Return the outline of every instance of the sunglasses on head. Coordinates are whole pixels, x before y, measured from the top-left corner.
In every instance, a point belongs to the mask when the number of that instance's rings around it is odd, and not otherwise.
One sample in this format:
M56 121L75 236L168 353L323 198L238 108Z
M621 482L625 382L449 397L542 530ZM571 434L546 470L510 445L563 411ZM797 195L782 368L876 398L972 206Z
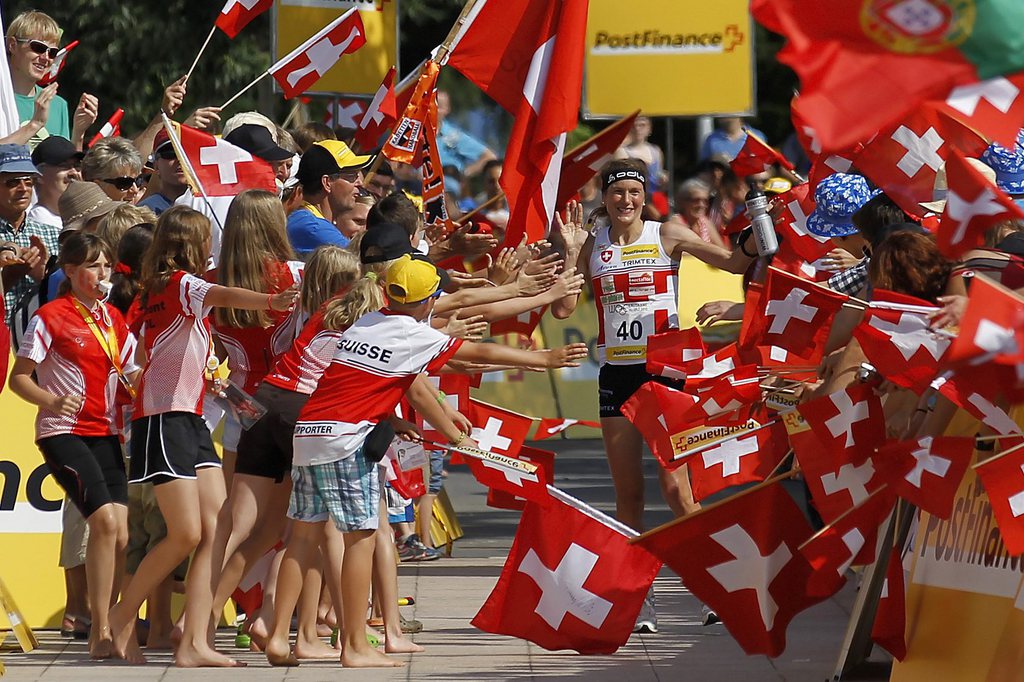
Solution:
M155 152L155 156L161 159L168 160L175 159L176 157L175 151L172 145L169 144L162 147Z
M144 182L144 176L140 175L136 177L118 177L106 179L102 179L101 181L112 185L120 191L126 191L133 186L141 186Z
M15 177L4 180L4 186L8 189L14 189L23 184L29 188L34 188L37 179L33 176L29 175L25 176Z
M27 43L30 50L36 54L47 54L50 59L55 59L60 49L56 47L52 47L41 41L33 39L28 39L18 38L16 42L23 43Z

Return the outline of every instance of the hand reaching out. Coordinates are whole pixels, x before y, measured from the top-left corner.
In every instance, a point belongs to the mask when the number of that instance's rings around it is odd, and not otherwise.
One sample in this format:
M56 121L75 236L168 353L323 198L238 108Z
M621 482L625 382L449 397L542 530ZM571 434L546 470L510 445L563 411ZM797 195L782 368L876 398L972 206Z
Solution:
M487 330L488 324L484 319L483 315L477 315L464 319L459 319L458 314L458 310L454 310L449 318L444 331L448 335L452 337L468 340L478 340L482 339Z
M584 228L583 205L574 200L567 205L564 221L560 214L556 212L555 217L556 227L568 253L578 254L585 244L589 234Z
M712 301L702 305L696 312L695 318L697 323L701 325L712 324L716 322L727 320L741 320L743 315L744 304L730 301Z
M545 351L549 355L547 365L550 368L579 367L578 361L588 357L588 348L586 344L582 343L574 343L558 348Z
M209 128L213 122L222 120L219 114L222 108L215 106L209 106L196 109L184 122L184 124L201 130L205 130Z
M930 315L932 327L938 329L949 327L955 327L959 325L967 306L968 300L967 296L957 295L951 295L947 296L940 296L937 300L943 307Z
M167 116L172 118L178 110L183 102L186 92L186 76L182 76L165 89L161 106L164 112Z
M490 255L487 256L488 262L488 272L487 279L499 286L508 283L514 279L519 269L520 262L517 256L516 250L509 247L505 247L498 253L497 258L492 259Z

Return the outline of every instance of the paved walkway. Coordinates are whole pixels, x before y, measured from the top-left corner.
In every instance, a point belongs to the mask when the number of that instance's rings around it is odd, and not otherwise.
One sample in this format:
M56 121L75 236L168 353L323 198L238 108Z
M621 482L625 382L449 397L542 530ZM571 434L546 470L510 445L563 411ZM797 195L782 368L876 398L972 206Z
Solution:
M400 570L400 594L415 595L416 605L402 608L404 615L422 620L426 629L414 638L428 649L425 653L405 657L406 668L386 671L345 671L332 662L306 663L295 669L271 669L261 655L233 650L233 633L223 629L218 636L219 647L248 662L246 670L175 670L169 654L150 655L150 663L144 667L89 662L84 643L69 643L54 632L42 633L42 648L27 655L8 650L2 653L9 680L252 680L319 680L351 678L369 682L379 680L553 680L586 678L588 682L644 682L648 680L755 681L772 680L820 682L831 677L855 592L850 584L835 597L801 614L789 627L787 651L777 659L746 656L722 626L701 627L699 603L669 571L663 571L656 583L660 631L657 635L634 636L613 656L588 657L546 651L524 641L480 632L468 625L498 577L518 520L518 514L486 508L484 492L460 466L452 471L447 484L467 537L455 544L454 557L425 564L403 565ZM610 511L612 498L599 441L555 441L559 453L556 485L603 510ZM867 669L843 679L888 680L887 656L877 648ZM660 504L650 505L649 524L659 523L670 518L656 491L655 462L647 460L650 469L648 499Z

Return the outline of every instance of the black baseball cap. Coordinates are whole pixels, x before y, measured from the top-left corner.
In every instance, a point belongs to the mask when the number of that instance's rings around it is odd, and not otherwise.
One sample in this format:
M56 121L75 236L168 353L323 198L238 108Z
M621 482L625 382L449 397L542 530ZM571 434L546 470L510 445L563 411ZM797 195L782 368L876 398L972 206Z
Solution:
M265 161L270 162L284 161L293 157L293 153L279 146L274 140L269 130L263 126L254 124L246 124L240 126L224 136L224 140L244 150Z
M376 225L366 231L362 236L360 242L360 261L364 264L379 263L400 258L404 255L417 253L416 249L411 245L408 232L402 227L394 223L385 222Z
M80 160L84 157L84 152L78 150L70 140L61 136L51 135L41 141L31 155L32 163L37 166L45 164L52 165L60 165L71 159Z

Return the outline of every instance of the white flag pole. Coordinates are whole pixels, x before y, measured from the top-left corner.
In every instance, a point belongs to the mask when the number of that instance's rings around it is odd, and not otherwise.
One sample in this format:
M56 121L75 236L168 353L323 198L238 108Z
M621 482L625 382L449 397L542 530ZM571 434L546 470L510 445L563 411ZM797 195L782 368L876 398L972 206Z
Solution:
M179 161L184 168L187 175L195 184L196 189L198 189L213 219L223 233L223 228L211 202L189 158L184 149L180 139L174 127L172 122L164 112L161 112L164 127L168 135Z
M210 28L210 31L188 71L185 77L186 83L194 71L200 59L211 40L216 30L216 25Z

